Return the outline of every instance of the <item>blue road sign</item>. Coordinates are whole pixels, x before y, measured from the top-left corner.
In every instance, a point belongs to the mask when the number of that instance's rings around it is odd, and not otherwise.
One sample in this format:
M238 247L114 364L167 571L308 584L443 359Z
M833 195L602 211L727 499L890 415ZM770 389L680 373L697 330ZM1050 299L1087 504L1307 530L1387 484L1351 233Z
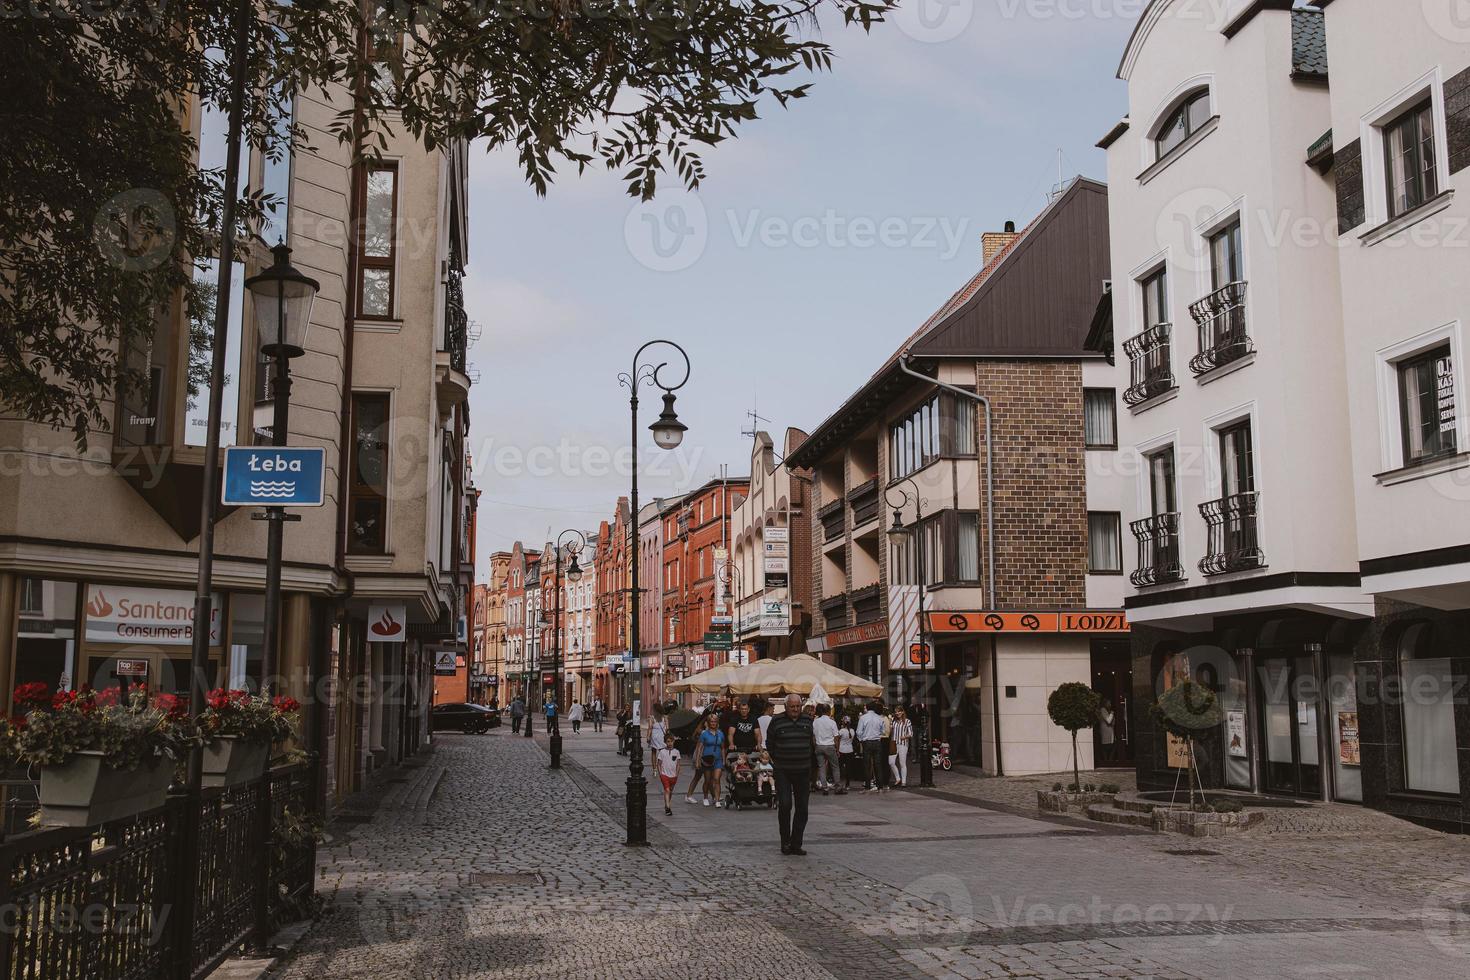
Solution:
M231 447L226 449L221 503L230 506L283 506L300 507L321 506L323 502L325 451L323 447Z

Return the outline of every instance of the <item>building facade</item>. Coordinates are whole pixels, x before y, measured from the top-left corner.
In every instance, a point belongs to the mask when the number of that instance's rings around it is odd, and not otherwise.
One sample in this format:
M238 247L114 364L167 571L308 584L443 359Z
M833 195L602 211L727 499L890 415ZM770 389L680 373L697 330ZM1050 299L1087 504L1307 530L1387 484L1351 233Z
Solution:
M734 599L733 613L735 641L745 648L751 659L778 658L805 650L812 619L812 569L810 560L794 561L793 556L811 555L811 517L806 505L810 495L811 475L808 471L787 469L782 463L806 438L806 433L792 427L786 431L779 455L768 432L756 431L752 447L749 495L737 506L731 520L732 534L730 589Z
M455 142L428 153L403 136L389 137L381 160L359 165L329 131L351 97L337 90L295 98L294 118L317 138L274 161L253 150L245 155L244 185L281 201L267 225L240 246L232 276L221 437L224 447L270 443L270 377L254 332L254 315L243 282L271 262L265 245L282 238L292 249L292 264L320 283L304 355L292 361L290 444L326 450L325 506L305 509L285 537L280 675L271 685L309 705L302 738L321 754L329 803L360 788L369 772L426 744L432 657L438 648L464 653L465 590L471 559L466 528L472 502L464 451L468 434L467 319L459 286L466 258L466 146ZM0 472L0 692L32 680L63 688L144 683L161 690L182 690L189 654L203 469L209 395L189 367L205 356L211 315L192 322L181 302L161 316L152 345L134 354L151 384L115 402L112 430L93 434L88 452L78 453L69 435L5 416L0 441L21 449L22 465ZM221 508L216 528L214 620L209 624L212 679L221 686L259 686L262 649L265 525L239 509ZM183 114L201 146L202 166L224 165L225 119L194 104ZM195 274L212 285L219 264L206 256Z
M627 498L619 497L612 520L602 522L599 528L595 563L596 585L595 660L601 665L594 671L594 690L614 712L635 699L637 658L629 655L631 626L629 549L631 520Z
M726 633L732 620L733 592L727 567L732 538L731 516L750 491L748 479L723 477L712 480L684 496L678 503L665 506L660 513L663 526L663 556L661 573L657 567L646 570L649 577L662 575L662 624L668 632L663 657L679 656L687 673L698 673L728 661L729 651L714 648L705 641L716 625L722 625ZM665 662L658 660L645 664L661 684L665 681Z
M937 738L948 740L957 759L1006 775L1058 771L1071 767L1072 739L1046 716L1046 697L1063 681L1104 684L1127 628L1110 568L1089 563L1088 443L1083 381L1106 357L1088 343L1106 320L1108 279L1107 188L1079 178L1057 194L1028 228L985 235L983 265L851 398L788 457L787 466L812 470L813 541L810 552L815 621L809 647L845 669L882 683L899 703L919 697L927 673ZM904 540L890 535L897 519L910 532ZM1093 745L1082 745L1082 766L1093 764ZM976 403L974 393L989 401L988 414Z

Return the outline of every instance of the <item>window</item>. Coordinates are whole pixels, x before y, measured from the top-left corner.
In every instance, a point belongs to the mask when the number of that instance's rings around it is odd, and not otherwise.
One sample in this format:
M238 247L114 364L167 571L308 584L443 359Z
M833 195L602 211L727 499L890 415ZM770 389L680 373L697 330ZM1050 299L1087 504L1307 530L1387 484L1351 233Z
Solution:
M1244 281L1242 249L1241 226L1238 218L1235 222L1210 237L1211 274L1212 290L1218 290L1231 283Z
M1453 365L1450 347L1446 345L1402 361L1397 364L1400 394L1400 415L1403 444L1403 460L1405 465L1456 452L1456 414Z
M1143 329L1147 329L1170 321L1167 309L1167 274L1165 269L1161 269L1141 281L1143 318Z
M1084 423L1085 447L1091 449L1116 449L1115 389L1084 389Z
M921 550L923 559L923 581L926 587L943 583L967 583L980 581L980 548L979 515L974 512L946 511L937 516L925 518L914 537L908 541L892 544L890 574L892 584L911 585L918 584L917 559Z
M1428 621L1408 624L1399 640L1398 653L1402 689L1403 743L1405 762L1405 787L1410 790L1458 795L1460 791L1455 721L1456 684L1450 659L1436 649L1434 625Z
M1121 515L1115 512L1088 512L1088 571L1092 574L1118 574L1122 572L1121 555Z
M78 585L73 582L22 577L20 584L20 602L14 658L13 686L40 681L53 690L75 688L77 641ZM10 692L6 692L8 704Z
M1254 492L1255 488L1253 472L1253 455L1250 422L1246 420L1218 430L1222 497Z
M363 198L361 202L362 228L359 238L358 262L360 271L359 316L383 319L393 316L395 295L397 180L398 174L396 165L370 165L364 185Z
M1385 151L1388 201L1388 217L1392 219L1415 209L1438 194L1438 183L1432 105L1427 100L1384 127L1384 147Z
M389 463L388 450L389 396L384 393L357 393L352 396L354 439L352 451L348 507L349 534L348 551L355 554L383 554L386 550L386 519Z
M1154 516L1176 512L1175 479L1175 461L1173 447L1146 455L1149 479L1151 511Z
M976 451L973 409L966 400L947 392L934 396L914 409L906 418L892 424L890 431L889 454L891 479L898 479L915 472L941 456L958 456L973 455Z
M1158 130L1155 137L1156 159L1160 159L1178 147L1193 134L1201 129L1211 117L1211 104L1208 90L1201 90L1187 97L1165 120Z

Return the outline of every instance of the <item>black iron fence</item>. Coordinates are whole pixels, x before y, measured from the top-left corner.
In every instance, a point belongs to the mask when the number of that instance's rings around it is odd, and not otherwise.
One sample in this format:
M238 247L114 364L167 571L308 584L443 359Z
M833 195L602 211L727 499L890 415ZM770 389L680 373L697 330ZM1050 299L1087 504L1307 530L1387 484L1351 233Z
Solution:
M1190 369L1196 375L1200 375L1238 360L1253 352L1254 348L1247 330L1246 307L1246 282L1236 281L1221 287L1190 306L1190 311L1198 326L1199 340L1199 353L1190 360Z
M467 352L469 328L469 320L464 305L462 284L460 275L452 272L446 283L445 322L444 350L449 353L451 366L457 372L464 373L467 368Z
M1125 391L1123 397L1128 406L1136 406L1176 388L1172 370L1171 353L1172 324L1160 323L1125 341L1123 346L1131 367L1130 385Z
M164 806L123 820L88 828L49 828L20 833L0 842L0 980L180 980L205 976L254 936L266 939L276 926L304 910L311 899L315 860L315 834L311 824L311 769L304 764L273 769L266 777L226 790L205 790L201 803L197 861L183 853L186 798L172 794ZM179 927L178 900L186 868L196 868L192 944Z
M1130 523L1130 529L1137 541L1138 547L1137 567L1130 577L1131 582L1139 587L1177 581L1183 577L1180 555L1178 526L1180 515L1176 512L1158 514Z
M1265 566L1264 554L1260 546L1257 521L1258 494L1254 492L1231 495L1198 505L1207 525L1207 554L1199 563L1200 571L1207 576Z

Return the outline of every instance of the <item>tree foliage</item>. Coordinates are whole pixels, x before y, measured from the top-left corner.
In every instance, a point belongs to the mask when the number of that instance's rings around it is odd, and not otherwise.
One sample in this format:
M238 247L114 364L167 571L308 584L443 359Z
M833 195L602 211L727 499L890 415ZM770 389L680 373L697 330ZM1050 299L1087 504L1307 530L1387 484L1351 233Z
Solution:
M1079 682L1067 682L1062 684L1049 695L1047 703L1048 713L1053 723L1068 731L1072 737L1074 762L1074 783L1076 791L1081 792L1080 767L1078 756L1078 732L1091 727L1096 723L1101 697L1088 686Z
M826 9L867 30L898 0L394 0L385 4L350 0L260 0L246 5L252 21L243 116L249 145L274 156L285 151L282 132L300 143L306 135L282 119L291 93L340 86L362 97L346 101L329 135L370 156L398 131L432 149L461 138L514 149L529 185L544 195L560 170L602 165L622 175L631 196L649 199L666 175L687 188L697 187L706 174L700 150L729 138L769 100L781 106L807 95L809 75L831 68L832 49L817 36L818 15ZM229 59L240 5L212 0L0 0L0 214L0 402L27 418L72 429L81 445L89 432L108 428L106 405L115 394L143 383L126 352L144 348L171 301L199 305L190 266L212 252L221 229L223 173L196 166L197 147L179 122L192 94L210 108L229 108ZM253 227L269 202L256 195L240 202L241 227Z

